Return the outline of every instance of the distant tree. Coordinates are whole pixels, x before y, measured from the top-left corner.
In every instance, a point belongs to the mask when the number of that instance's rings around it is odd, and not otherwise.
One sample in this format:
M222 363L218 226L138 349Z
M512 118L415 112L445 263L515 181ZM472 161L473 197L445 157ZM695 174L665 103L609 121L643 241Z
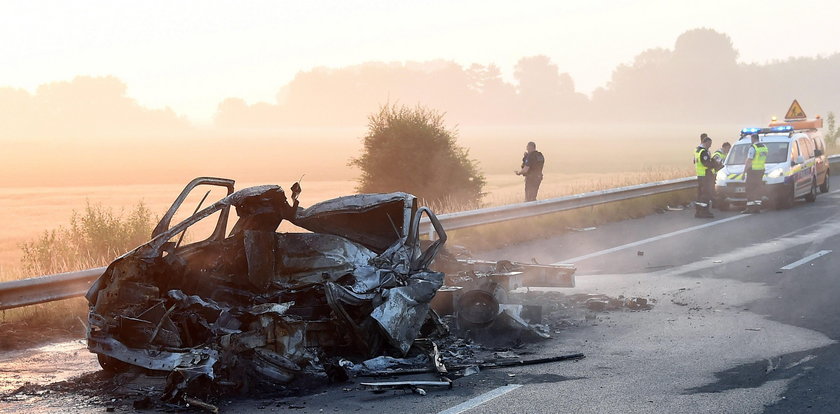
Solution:
M720 33L712 29L704 28L697 28L685 32L679 36L675 42L674 53L674 58L678 61L682 61L688 65L700 66L704 68L712 68L716 66L736 66L739 53L734 47L730 37L724 33Z
M560 75L557 65L552 62L547 56L541 55L521 58L516 64L514 76L518 80L520 94L527 96L533 96L543 98L549 98L574 92L574 86L570 76L565 73Z
M480 200L485 183L485 179L478 169L477 162L469 158L468 150L456 144L456 132L445 127L443 120L443 114L421 106L411 107L392 105L380 106L379 112L370 116L367 135L363 139L363 151L360 157L349 160L349 165L360 168L361 174L357 190L361 192L384 192L401 191L411 193L430 203L450 202L474 204Z
M552 62L547 56L539 55L520 59L515 66L514 76L518 83L519 105L519 110L524 112L526 118L543 121L557 121L558 117L573 118L572 113L579 111L588 101L584 95L576 93L573 80L568 73L560 73L557 65Z
M840 139L840 130L837 129L835 115L833 112L829 112L826 118L827 126L827 130L825 135L825 139L828 145L836 145L838 137Z
M58 140L74 140L140 138L185 135L192 132L190 123L169 108L159 109L146 108L127 95L127 85L121 80L112 76L100 77L79 76L69 81L57 81L39 86L34 94L21 90L0 88L0 139L8 137L20 139L43 138Z

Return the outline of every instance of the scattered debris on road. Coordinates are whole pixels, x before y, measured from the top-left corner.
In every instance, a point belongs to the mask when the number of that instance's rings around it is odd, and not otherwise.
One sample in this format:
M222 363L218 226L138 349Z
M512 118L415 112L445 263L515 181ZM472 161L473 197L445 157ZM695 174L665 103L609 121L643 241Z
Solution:
M574 353L572 354L543 358L524 360L517 358L513 359L505 358L489 359L482 362L475 362L472 364L451 364L447 366L448 370L456 374L451 375L456 378L475 374L482 370L508 367L532 365L565 361L571 361L583 359L585 355L581 353ZM388 377L429 373L435 373L434 368L422 367L409 368L389 369L379 371L367 370L355 370L354 375L358 377Z
M359 385L370 388L375 393L380 393L389 390L410 390L421 395L426 395L425 391L422 387L435 387L451 389L453 385L453 381L448 380L444 381L403 381L381 382L364 382Z

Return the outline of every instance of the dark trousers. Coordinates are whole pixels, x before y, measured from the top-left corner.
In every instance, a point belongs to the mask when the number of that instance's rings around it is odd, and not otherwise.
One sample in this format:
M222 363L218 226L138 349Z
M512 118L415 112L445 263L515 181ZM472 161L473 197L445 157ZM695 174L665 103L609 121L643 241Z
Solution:
M696 206L704 208L708 208L714 195L714 187L715 179L714 175L708 174L704 176L697 176L697 191Z
M745 187L747 202L747 207L753 206L760 208L762 204L763 180L764 170L747 170Z
M537 176L526 176L525 183L525 202L536 200L539 187L543 178L542 174Z

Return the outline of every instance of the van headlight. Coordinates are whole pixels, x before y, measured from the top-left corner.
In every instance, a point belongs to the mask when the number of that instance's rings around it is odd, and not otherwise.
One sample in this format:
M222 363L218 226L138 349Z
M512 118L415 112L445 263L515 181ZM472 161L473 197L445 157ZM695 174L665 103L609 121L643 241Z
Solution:
M721 170L717 172L716 176L716 180L719 181L725 181L727 177L727 174L725 170Z
M783 168L776 168L767 174L768 178L778 178L783 176L784 172Z

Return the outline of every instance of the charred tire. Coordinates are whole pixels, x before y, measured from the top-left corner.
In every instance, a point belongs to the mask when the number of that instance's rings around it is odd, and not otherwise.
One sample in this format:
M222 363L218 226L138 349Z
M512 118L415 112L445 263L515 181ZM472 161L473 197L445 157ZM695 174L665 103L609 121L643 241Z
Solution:
M821 184L819 188L821 193L827 193L830 189L829 181L830 177L830 170L826 170L825 178L823 184Z
M98 361L103 370L110 373L122 373L128 371L132 365L107 355L101 354L97 354Z
M457 299L456 310L456 318L459 328L464 329L478 329L485 328L493 324L499 312L501 303L506 303L508 298L507 291L501 286L494 282L488 283L480 283L469 288Z
M804 197L805 201L810 202L814 202L816 201L817 193L817 188L816 179L814 179L809 193Z

